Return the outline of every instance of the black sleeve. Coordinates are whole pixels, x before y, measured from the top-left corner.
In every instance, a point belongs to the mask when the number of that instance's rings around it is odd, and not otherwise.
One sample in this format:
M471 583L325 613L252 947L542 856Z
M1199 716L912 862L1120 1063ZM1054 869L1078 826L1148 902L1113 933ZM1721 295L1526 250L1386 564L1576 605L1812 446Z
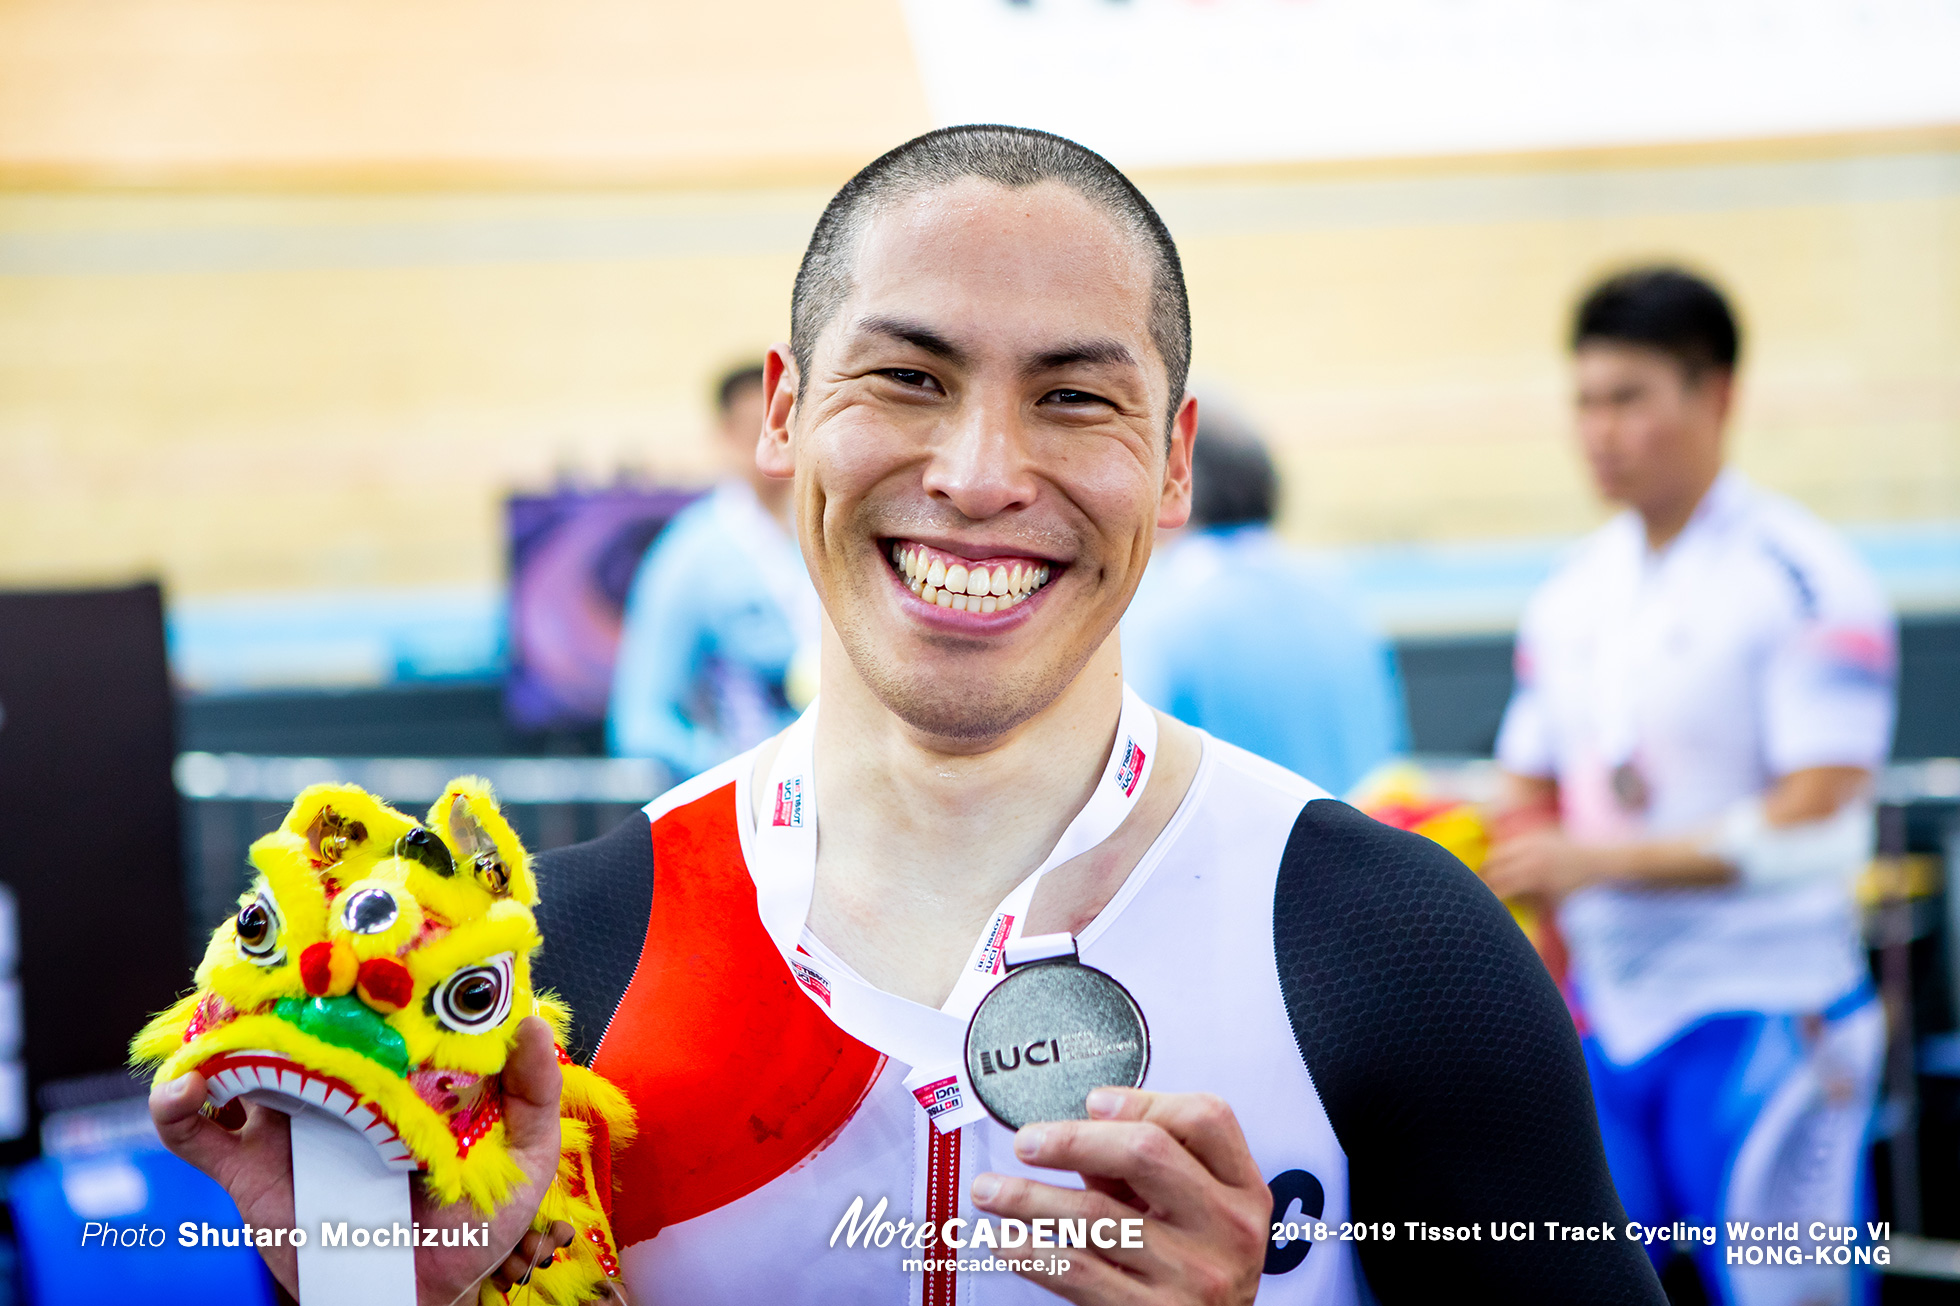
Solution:
M1625 1216L1608 1170L1578 1038L1557 989L1504 907L1458 859L1430 840L1380 824L1341 802L1309 802L1295 823L1280 866L1274 904L1274 936L1281 983L1293 1031L1348 1161L1352 1218L1396 1222L1396 1239L1356 1244L1370 1287L1387 1306L1454 1300L1660 1305L1666 1300L1641 1245L1625 1240ZM1428 1241L1411 1237L1405 1222L1482 1228L1482 1241ZM1545 1223L1611 1229L1611 1240L1573 1241L1549 1237ZM1491 1224L1532 1221L1535 1241L1492 1241Z
M552 991L569 1005L572 1014L567 1052L578 1063L590 1066L601 1037L622 1000L637 967L646 938L652 903L654 868L649 820L638 812L609 833L591 841L539 854L533 863L541 897L535 913L545 944L533 958L533 986L539 991Z

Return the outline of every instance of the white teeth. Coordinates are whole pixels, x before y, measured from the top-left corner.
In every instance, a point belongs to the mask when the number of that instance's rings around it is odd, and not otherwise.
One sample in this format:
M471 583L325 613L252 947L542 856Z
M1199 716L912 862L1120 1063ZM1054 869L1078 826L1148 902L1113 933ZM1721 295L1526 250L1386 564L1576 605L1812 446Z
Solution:
M990 613L1004 610L1024 600L1051 579L1048 565L1015 563L993 567L969 566L963 561L948 562L943 556L934 556L926 547L896 544L891 547L895 566L907 582L907 587L924 601L957 610Z

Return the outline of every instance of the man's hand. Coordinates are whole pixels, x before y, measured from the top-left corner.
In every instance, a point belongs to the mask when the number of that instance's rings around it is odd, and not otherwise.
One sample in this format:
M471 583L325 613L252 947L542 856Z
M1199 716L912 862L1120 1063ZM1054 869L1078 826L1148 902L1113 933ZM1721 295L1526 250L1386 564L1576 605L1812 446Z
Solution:
M1143 1302L1241 1306L1254 1300L1264 1265L1272 1199L1229 1106L1216 1096L1102 1088L1088 1095L1089 1120L1029 1125L1016 1135L1015 1154L1029 1164L1078 1171L1088 1185L1084 1191L987 1173L976 1177L972 1193L978 1208L1003 1218L1144 1219L1141 1248L1069 1248L1069 1268L1061 1274L1022 1273L1072 1302L1107 1306Z
M1490 889L1502 899L1533 895L1555 900L1605 877L1604 850L1575 843L1553 826L1530 829L1495 845L1479 872Z
M527 1236L542 1196L557 1171L560 1149L559 1095L561 1080L549 1027L535 1016L522 1021L502 1076L507 1146L527 1178L493 1216L488 1247L417 1248L415 1259L419 1306L448 1306L473 1294L478 1282L519 1251L545 1257L546 1240ZM289 1128L286 1114L251 1103L225 1123L201 1113L206 1091L204 1078L193 1073L153 1086L149 1109L165 1146L216 1180L233 1199L246 1223L273 1228L291 1227L294 1216ZM480 1224L483 1217L467 1202L444 1206L433 1204L418 1181L411 1194L413 1218L424 1227L448 1228ZM271 1272L288 1291L298 1297L296 1252L290 1247L261 1248Z

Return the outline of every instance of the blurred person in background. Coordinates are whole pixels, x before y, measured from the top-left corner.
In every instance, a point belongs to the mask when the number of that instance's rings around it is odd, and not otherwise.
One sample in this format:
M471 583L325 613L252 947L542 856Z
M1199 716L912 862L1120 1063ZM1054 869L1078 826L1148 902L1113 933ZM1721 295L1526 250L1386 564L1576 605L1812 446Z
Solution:
M1393 651L1365 618L1355 597L1325 569L1281 542L1272 528L1280 494L1277 472L1263 440L1237 416L1205 401L1194 446L1192 522L1150 568L1122 625L1125 673L1143 699L1184 721L1312 779L1333 793L1344 793L1374 767L1407 747L1408 729Z
M820 608L792 529L788 482L764 477L756 468L755 451L764 416L763 368L749 364L729 372L717 386L719 450L730 470L711 493L678 514L647 553L628 595L608 717L608 735L613 754L656 758L669 767L676 781L696 774L772 736L791 722L807 697L796 690L806 677L813 683Z
M1579 439L1602 495L1627 509L1588 538L1531 600L1518 638L1517 685L1497 743L1511 818L1483 873L1497 893L1539 895L1559 908L1608 1157L1630 1218L1646 1224L1801 1221L1850 1225L1885 1037L1860 939L1851 888L1873 845L1872 775L1887 756L1893 719L1895 623L1873 577L1838 534L1796 503L1757 487L1722 462L1740 338L1727 302L1708 282L1673 268L1647 268L1608 279L1582 301L1573 331ZM1719 1243L1695 1251L1704 1286L1718 1302L1821 1303L1851 1300L1850 1269L1728 1266ZM1670 1249L1664 1238L1649 1247L1658 1262Z

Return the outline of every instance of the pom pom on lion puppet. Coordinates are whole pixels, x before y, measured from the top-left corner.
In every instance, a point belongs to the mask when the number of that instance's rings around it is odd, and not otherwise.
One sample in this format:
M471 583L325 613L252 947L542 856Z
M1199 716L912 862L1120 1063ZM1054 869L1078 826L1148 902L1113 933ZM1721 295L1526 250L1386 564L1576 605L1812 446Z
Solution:
M633 1109L616 1087L563 1054L567 1009L530 986L530 954L542 943L532 910L539 898L528 858L484 782L468 777L450 784L423 825L351 786L313 786L301 794L280 828L253 844L249 857L259 873L234 918L217 927L196 974L196 991L153 1019L132 1044L132 1060L168 1079L194 1070L206 1076L213 1109L256 1089L284 1092L339 1115L366 1134L392 1169L421 1171L427 1188L442 1203L467 1199L487 1215L524 1177L505 1145L499 1076L523 1016L539 1014L557 1035L563 1080L561 1164L534 1223L539 1230L566 1219L577 1232L570 1246L529 1279L536 1300L557 1305L605 1297L602 1285L619 1275L609 1220L611 1153L632 1138ZM488 1306L504 1298L486 1282L479 1297Z

